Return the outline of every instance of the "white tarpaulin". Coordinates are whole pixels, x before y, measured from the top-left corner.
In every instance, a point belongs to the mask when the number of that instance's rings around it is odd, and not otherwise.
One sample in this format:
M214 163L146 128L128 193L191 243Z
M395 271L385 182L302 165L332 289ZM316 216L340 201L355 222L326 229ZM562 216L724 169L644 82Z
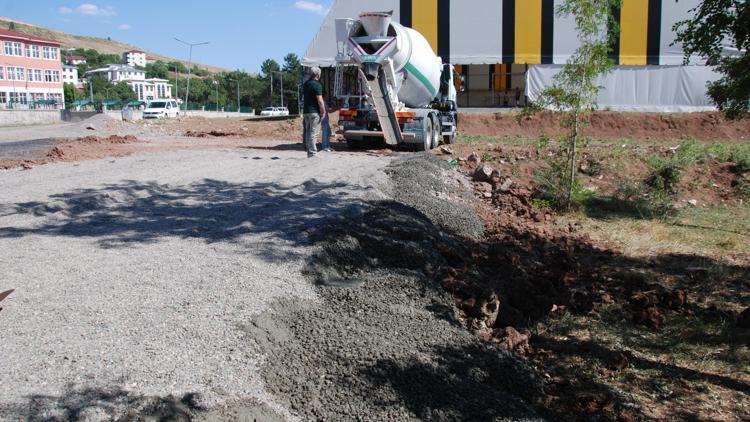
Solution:
M599 80L599 85L603 87L597 101L599 108L624 111L665 112L691 112L716 110L706 93L706 82L717 80L720 76L709 67L703 66L617 66L614 71ZM536 101L544 89L554 83L553 77L561 70L561 65L531 65L527 75L527 95L531 101Z

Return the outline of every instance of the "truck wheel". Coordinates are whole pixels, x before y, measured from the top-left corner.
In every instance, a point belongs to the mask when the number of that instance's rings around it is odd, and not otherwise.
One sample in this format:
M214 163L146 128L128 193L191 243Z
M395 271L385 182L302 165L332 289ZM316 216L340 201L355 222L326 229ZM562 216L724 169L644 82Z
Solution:
M434 136L435 130L434 132L433 119L429 116L425 118L425 129L423 135L423 143L421 146L421 151L430 151L432 144Z
M432 115L433 125L433 135L431 139L431 149L439 147L442 130L441 125L438 118L434 115Z

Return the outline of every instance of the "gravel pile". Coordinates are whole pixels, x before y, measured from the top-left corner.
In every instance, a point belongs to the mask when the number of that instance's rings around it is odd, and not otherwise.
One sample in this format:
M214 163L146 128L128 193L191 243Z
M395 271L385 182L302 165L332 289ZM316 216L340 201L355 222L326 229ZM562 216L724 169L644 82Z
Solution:
M450 300L428 274L444 263L438 248L460 248L460 244L443 231L467 232L460 223L450 222L450 227L441 227L416 208L399 202L378 201L364 214L320 229L316 240L319 252L312 256L305 271L318 285L320 304L281 300L273 307L274 311L260 316L245 327L250 336L260 340L263 349L269 353L263 372L267 387L280 401L306 420L497 420L536 417L529 403L541 395L540 382L513 357L478 342L457 320ZM435 190L442 190L439 167L430 157L418 156L399 161L388 168L395 196L416 203L441 222L452 217L474 223L461 204L436 200ZM421 182L404 188L414 177Z

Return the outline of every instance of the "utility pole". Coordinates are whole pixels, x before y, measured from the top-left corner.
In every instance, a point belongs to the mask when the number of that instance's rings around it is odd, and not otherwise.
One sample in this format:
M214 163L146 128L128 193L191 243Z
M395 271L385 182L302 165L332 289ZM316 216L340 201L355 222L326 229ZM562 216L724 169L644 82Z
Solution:
M179 98L178 88L179 74L179 69L177 65L171 64L173 65L169 65L174 68L176 76L175 77L175 93L174 97L177 98Z
M226 79L229 81L238 83L237 84L237 112L239 113L241 112L240 99L240 80L238 79Z
M272 77L273 73L279 73L281 76L280 80L281 84L281 90L280 88L281 94L280 93L281 103L280 107L284 107L284 94L283 75L283 71L271 71L271 87L272 85L271 97L273 97L273 79Z
M175 37L174 39L179 42L189 46L189 54L188 71L186 93L185 105L185 109L186 115L188 110L189 102L189 97L190 83L192 67L192 50L194 46L206 45L210 42L191 43L181 40Z

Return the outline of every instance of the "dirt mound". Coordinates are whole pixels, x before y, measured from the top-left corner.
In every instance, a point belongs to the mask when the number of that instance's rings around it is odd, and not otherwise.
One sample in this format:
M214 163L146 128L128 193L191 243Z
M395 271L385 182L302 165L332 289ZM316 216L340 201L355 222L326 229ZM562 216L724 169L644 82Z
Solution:
M66 162L109 157L118 157L130 155L136 152L136 149L131 145L139 140L133 135L113 135L106 137L88 136L70 140L66 140L62 139L57 141L57 145L48 150L42 158L30 160L0 160L0 169L11 169L15 168L30 169L36 166L57 162Z
M750 120L729 121L719 112L693 113L637 113L597 112L592 115L590 127L587 128L587 136L598 139L676 140L690 138L704 141L724 140L745 141L750 140ZM563 134L560 128L560 115L554 113L544 112L527 119L519 120L516 113L460 113L459 122L460 132L465 135L483 135L488 136L538 138L543 135L556 136Z
M277 121L258 121L251 119L220 119L190 118L175 123L171 122L166 123L167 127L172 127L175 133L186 137L209 138L254 138L280 140L302 140L302 122L300 118ZM332 116L331 122L335 122Z

